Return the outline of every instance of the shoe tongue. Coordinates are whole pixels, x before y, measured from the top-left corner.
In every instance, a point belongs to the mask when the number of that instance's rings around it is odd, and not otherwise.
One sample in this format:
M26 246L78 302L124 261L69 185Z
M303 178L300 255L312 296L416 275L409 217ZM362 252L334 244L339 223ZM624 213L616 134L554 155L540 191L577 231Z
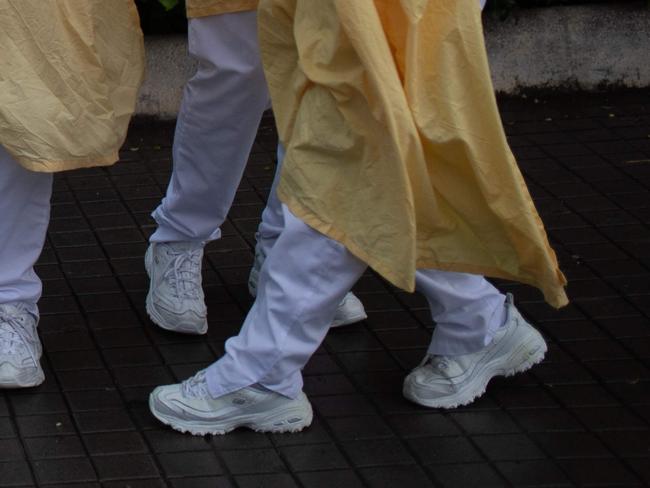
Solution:
M19 316L27 313L22 306L8 305L4 305L0 307L0 349L3 353L8 352L16 351L16 347L24 347L23 343L24 337L31 340L34 332L25 321L19 321Z

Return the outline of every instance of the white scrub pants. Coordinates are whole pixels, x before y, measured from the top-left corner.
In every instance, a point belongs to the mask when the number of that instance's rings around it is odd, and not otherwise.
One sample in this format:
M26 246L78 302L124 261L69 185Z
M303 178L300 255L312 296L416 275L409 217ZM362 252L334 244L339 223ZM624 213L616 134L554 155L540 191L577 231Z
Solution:
M225 220L242 177L264 110L271 105L259 54L255 12L243 12L190 19L188 29L189 52L199 63L197 72L188 82L185 88L176 127L173 148L173 171L166 195L153 214L158 226L150 242L189 241L204 242L220 238L220 227Z
M416 289L427 298L432 315L437 324L429 349L429 354L459 355L478 350L490 341L494 330L502 323L503 317L501 312L505 297L481 276L462 273L444 272L433 270L417 270L416 275ZM265 255L269 255L271 250L284 228L285 222L283 207L277 196L276 188L279 183L281 164L285 155L281 145L278 149L278 166L268 199L267 205L262 214L262 220L258 229L257 241Z
M259 230L258 241L267 257L260 272L256 299L239 334L227 341L225 355L208 368L206 376L210 395L217 397L256 383L293 399L301 391L303 384L301 371L326 335L339 303L365 270L367 266L339 243L321 234L304 223L279 202L275 191L280 172L278 168ZM428 300L432 317L436 324L428 350L430 355L460 355L478 351L491 342L494 333L505 321L504 296L482 276L433 270L417 270L416 287ZM278 162L283 160L282 148L278 152Z
M53 178L51 174L28 171L18 164L1 145L0 147L0 304L19 302L24 303L32 313L37 314L36 304L42 293L42 284L33 268L43 248L50 215L50 201Z

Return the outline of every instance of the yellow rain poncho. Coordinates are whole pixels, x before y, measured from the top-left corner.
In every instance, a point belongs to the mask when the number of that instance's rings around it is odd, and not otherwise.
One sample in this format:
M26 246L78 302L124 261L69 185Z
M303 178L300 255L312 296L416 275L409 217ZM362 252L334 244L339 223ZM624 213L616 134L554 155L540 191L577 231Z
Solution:
M186 0L186 10L187 16L191 18L196 17L200 17L237 12L252 10L256 9L259 0Z
M261 0L258 12L260 43L280 137L287 149L279 191L280 198L299 217L314 228L341 243L396 286L412 292L416 268L432 268L513 279L539 287L550 304L557 307L568 303L563 287L566 283L505 137L497 109L485 51L478 0Z
M137 11L132 0L0 0L0 143L18 161L29 170L48 172L114 163L118 158L118 150L124 140L130 118L134 110L138 90L143 77L144 49Z

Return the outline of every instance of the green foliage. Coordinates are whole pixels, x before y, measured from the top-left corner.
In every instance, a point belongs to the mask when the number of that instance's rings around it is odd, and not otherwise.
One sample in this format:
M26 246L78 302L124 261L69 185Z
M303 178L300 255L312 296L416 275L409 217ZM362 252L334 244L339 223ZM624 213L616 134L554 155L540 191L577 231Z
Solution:
M178 0L160 0L158 1L162 4L166 11L168 11L172 9L178 4Z
M184 33L187 29L187 21L185 15L185 4L184 0L135 0L140 16L142 29L146 35L162 35L176 33Z

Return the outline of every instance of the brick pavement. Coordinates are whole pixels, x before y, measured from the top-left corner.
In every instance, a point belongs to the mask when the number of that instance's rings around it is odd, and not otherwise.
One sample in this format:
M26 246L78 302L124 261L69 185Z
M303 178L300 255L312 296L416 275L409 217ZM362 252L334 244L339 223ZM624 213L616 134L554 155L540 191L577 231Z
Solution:
M553 486L650 486L650 90L601 95L543 95L499 100L506 129L568 278L572 305L556 313L543 303L535 289L501 282L500 288L514 292L524 314L539 326L551 347L545 363L516 378L493 380L485 396L471 406L450 411L427 410L408 403L399 393L404 374L420 360L432 326L422 297L399 292L369 272L355 288L370 314L367 322L332 332L306 369L306 390L317 412L313 426L301 434L268 435L239 430L224 437L197 438L172 432L149 417L146 396L155 385L181 380L222 354L224 340L237 331L251 302L245 284L252 261L253 236L272 176L275 136L270 119L264 120L247 170L221 240L207 247L204 276L210 326L208 336L196 338L165 333L151 325L143 309L148 283L142 260L153 224L149 214L162 196L169 174L172 124L140 121L133 126L120 163L111 168L73 172L56 176L50 233L37 269L45 283L40 327L47 381L35 390L0 392L0 486L175 488L238 487Z

